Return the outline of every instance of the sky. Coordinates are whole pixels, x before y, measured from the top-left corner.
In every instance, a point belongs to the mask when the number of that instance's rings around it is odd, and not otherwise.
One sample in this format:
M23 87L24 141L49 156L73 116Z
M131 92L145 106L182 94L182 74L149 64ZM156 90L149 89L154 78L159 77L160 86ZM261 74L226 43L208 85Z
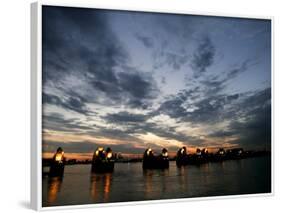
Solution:
M173 152L185 145L191 153L196 147L211 149L239 147L254 150L271 149L271 20L170 14L78 8L43 6L42 33L42 50L43 84L42 95L43 119L43 154L53 153L60 145L65 152L77 157L89 157L96 148L109 146L116 152L127 154L141 154L148 146L158 152L164 147Z

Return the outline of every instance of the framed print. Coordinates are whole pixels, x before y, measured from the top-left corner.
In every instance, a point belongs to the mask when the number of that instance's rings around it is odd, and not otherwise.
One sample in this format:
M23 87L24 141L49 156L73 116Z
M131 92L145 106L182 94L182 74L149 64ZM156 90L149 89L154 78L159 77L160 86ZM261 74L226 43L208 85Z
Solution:
M69 207L98 206L158 201L159 202L257 195L272 195L272 146L272 18L225 16L167 11L132 10L128 8L100 8L92 6L67 5L59 4L35 3L31 5L32 73L32 188L31 192L33 208L37 210Z

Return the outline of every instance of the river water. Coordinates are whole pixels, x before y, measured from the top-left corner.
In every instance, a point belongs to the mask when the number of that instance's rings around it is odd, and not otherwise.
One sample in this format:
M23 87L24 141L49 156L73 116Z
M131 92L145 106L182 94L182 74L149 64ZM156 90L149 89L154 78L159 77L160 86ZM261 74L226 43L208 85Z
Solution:
M259 157L246 159L204 164L199 166L190 165L180 168L176 167L175 161L170 161L170 168L166 170L155 170L143 171L141 163L116 163L113 174L91 174L91 165L73 165L65 166L65 171L63 179L43 177L42 188L42 202L44 207L49 206L71 205L92 204L96 203L134 201L163 199L199 197L230 195L261 193L267 193L271 191L271 166L270 157Z

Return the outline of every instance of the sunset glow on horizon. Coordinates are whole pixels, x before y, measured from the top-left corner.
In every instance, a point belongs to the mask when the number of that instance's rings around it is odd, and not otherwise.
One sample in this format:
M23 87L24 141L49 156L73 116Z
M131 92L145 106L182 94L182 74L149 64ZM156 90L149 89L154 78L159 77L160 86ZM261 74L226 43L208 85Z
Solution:
M167 148L172 157L180 147L186 146L189 153L195 152L196 148L208 148L212 153L221 148L241 147L247 150L271 150L271 22L266 20L152 13L44 6L43 11L42 51L43 73L43 115L42 119L43 125L43 158L51 158L58 147L62 147L67 159L77 159L82 160L91 159L94 151L98 147L111 147L114 153L121 153L126 157L139 157L149 146L159 154L162 148Z

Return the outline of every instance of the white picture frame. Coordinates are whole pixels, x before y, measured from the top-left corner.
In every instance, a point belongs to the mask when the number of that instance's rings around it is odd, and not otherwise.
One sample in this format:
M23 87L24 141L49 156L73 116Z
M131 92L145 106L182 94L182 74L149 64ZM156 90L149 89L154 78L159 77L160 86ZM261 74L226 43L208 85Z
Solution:
M203 13L192 11L187 11L183 10L179 11L165 11L146 8L122 7L107 7L105 8L95 4L86 4L81 2L81 4L71 4L61 1L57 1L57 3L46 1L39 1L31 4L31 205L32 209L39 211L44 210L71 209L81 208L128 205L135 205L151 203L182 202L198 200L225 199L229 199L243 197L270 196L274 195L274 136L273 138L274 122L274 90L273 92L274 74L273 68L274 60L274 17L257 17L226 14ZM106 9L131 11L150 12L173 13L179 14L198 15L216 16L261 19L266 19L271 21L271 68L271 76L272 112L271 119L272 117L272 129L271 136L272 134L271 149L271 193L222 196L208 197L188 198L161 200L114 203L96 204L91 204L67 206L49 207L42 207L42 38L42 5L51 6L60 6L85 8Z

